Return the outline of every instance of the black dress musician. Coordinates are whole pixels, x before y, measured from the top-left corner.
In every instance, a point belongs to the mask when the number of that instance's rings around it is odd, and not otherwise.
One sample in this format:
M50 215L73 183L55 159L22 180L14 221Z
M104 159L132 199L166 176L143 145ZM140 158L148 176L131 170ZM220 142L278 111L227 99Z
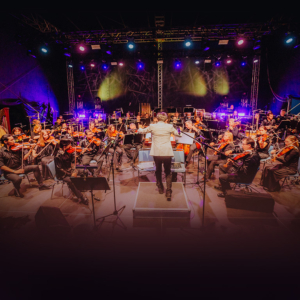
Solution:
M22 149L16 151L12 151L12 149L15 144L13 136L9 134L2 135L1 142L5 145L0 148L0 168L4 174L5 178L13 183L14 187L14 192L15 196L20 197L25 197L20 191L20 186L22 179L19 175L22 174L27 174L32 171L39 185L39 190L49 189L49 187L43 184L43 181L40 170L38 165L26 165L22 167L22 159L25 163L31 153L31 148L22 158Z
M276 124L278 125L282 122L280 121L287 120L288 120L288 116L286 115L286 111L285 109L281 109L280 113L281 114L277 116L276 119Z
M75 172L75 165L74 167L75 159L75 151L72 151L71 142L71 140L65 139L65 138L60 141L60 148L55 158L56 175L59 180L62 180L67 183L68 186L81 203L88 205L88 199L85 197L83 195L76 187L72 182L70 178L71 176L76 174L80 174L83 170L77 170L78 173Z
M124 120L121 118L119 118L119 122L116 126L117 131L122 132L125 134L126 132L126 124L125 126L126 121L124 118Z
M142 143L133 143L129 144L121 145L124 150L128 158L128 163L134 164L138 156L139 152L139 151L142 147ZM130 129L127 130L127 134L137 134L137 130L138 131L135 124L133 123L132 123L128 126L130 126ZM132 156L131 149L134 148L135 148L134 153Z
M93 138L94 134L91 130L86 130L85 133L86 134L86 138L81 141L80 140L79 146L83 149L82 152L81 164L84 165L89 165L91 161L91 160L95 160L97 163L97 169L94 173L94 175L99 175L100 173L104 158L103 156L100 160L100 157L104 147L100 139L95 139Z
M276 122L274 118L273 118L274 116L272 112L270 110L267 114L267 118L263 120L261 124L259 125L264 126L265 126L267 130L269 130L273 128L274 126L275 128Z
M32 151L32 156L35 164L37 164L41 163L42 169L42 175L45 181L46 180L52 177L48 168L47 169L47 164L53 160L56 153L57 147L56 149L57 143L54 138L50 136L48 132L46 130L42 130L39 141L38 141L36 146Z
M280 179L287 177L285 176L296 174L298 169L299 153L299 144L297 138L291 135L285 139L285 147L275 156L276 160L281 163L273 167L272 166L268 166L264 169L261 180L263 186L271 192L278 191L280 190L280 185L279 183ZM271 150L271 154L275 155L275 150Z
M197 129L193 124L191 120L187 120L185 123L185 127L187 127L182 131L184 132L191 133L195 133L195 139L201 133L200 129ZM186 167L189 164L193 154L197 148L197 146L195 142L191 145L190 144L190 149L185 161Z
M215 166L217 165L221 165L225 164L227 159L225 155L229 155L234 151L235 147L233 143L233 136L231 132L225 132L225 133L218 148L217 148L221 153L216 152L214 155L208 155L207 165L208 163L207 172L207 179L211 179L211 176L214 171ZM209 145L214 146L214 142Z
M265 159L269 157L269 149L271 145L271 141L264 126L261 126L259 129L257 137L257 141L256 148L255 148L259 155L261 159Z
M218 194L219 197L225 197L226 191L231 189L230 184L231 182L248 183L252 182L258 170L260 163L260 158L258 154L254 149L255 145L255 141L251 138L245 138L242 142L242 148L243 148L240 152L245 155L238 160L239 167L235 169L235 172L228 172L228 173L224 170L224 166L220 166L219 170L220 174L219 179L221 185L222 193Z

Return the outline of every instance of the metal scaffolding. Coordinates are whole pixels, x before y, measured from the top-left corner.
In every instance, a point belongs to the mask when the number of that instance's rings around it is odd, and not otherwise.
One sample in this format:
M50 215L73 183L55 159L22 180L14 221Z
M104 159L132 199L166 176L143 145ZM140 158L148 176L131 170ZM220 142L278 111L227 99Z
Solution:
M252 111L256 110L257 108L258 93L259 85L260 66L260 55L253 60L252 76L251 91L251 97L250 101L251 103L251 107Z
M73 65L71 60L67 60L66 63L67 78L68 94L69 108L69 112L74 113L75 107L75 97L74 84Z
M159 41L158 44L158 62L157 60L158 68L158 108L162 109L163 107L163 67L162 50L162 41Z

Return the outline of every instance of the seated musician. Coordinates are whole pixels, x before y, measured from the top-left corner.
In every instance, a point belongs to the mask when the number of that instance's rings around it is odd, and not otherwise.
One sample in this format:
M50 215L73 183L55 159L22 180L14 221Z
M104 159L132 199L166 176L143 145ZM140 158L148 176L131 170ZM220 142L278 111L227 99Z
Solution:
M143 122L145 123L142 125L147 126L149 126L151 121L148 113L146 113L144 117L145 118Z
M68 186L74 194L79 200L79 203L83 204L88 205L88 200L76 187L72 182L70 178L72 176L76 176L84 170L75 170L74 161L75 163L75 151L70 151L72 147L71 144L71 140L64 138L60 142L60 148L55 158L56 175L59 180L62 180L67 183Z
M27 161L32 151L32 147L22 158L22 152L26 153L20 148L19 150L13 151L15 144L13 136L9 134L2 135L1 141L4 145L0 150L0 168L4 174L5 178L13 183L14 187L14 195L18 197L25 197L20 191L20 186L22 179L19 175L22 174L26 174L32 171L39 185L39 190L49 189L49 187L43 184L43 181L40 170L38 165L28 165L24 166L21 161Z
M64 136L64 138L68 139L72 141L72 145L74 140L74 139L73 135L74 131L72 126L69 126L68 128L67 126L66 133Z
M194 133L195 133L195 137L199 135L200 133L200 129L196 128L193 124L191 120L187 120L185 123L185 130L184 128L183 132ZM189 164L193 154L197 148L197 146L195 142L190 146L190 149L185 161L186 167Z
M122 159L123 151L119 145L118 147L118 143L120 142L120 138L124 137L123 136L123 134L118 132L115 128L115 126L114 125L110 125L107 130L107 135L109 138L109 140L110 142L115 141L116 145L115 150L116 153L114 154L114 150L113 149L115 145L112 144L110 149L109 150L110 153L115 155L114 156L114 164L118 172L122 172L121 167L122 163ZM116 141L115 140L119 133L119 139L118 141Z
M51 177L51 175L48 168L47 169L47 164L53 160L56 153L58 142L53 138L55 137L50 136L49 132L45 130L41 130L43 131L40 134L40 138L37 143L36 147L32 149L32 155L34 163L37 164L41 163L42 169L42 175L44 180L46 180Z
M57 138L61 133L62 126L62 122L60 118L58 118L53 127L53 129L55 132L55 137Z
M266 119L262 121L261 126L265 126L267 130L270 130L277 127L279 126L276 126L276 122L274 118L273 118L274 116L272 112L270 110L267 114L267 118Z
M276 151L272 149L271 154L273 155L273 159L281 162L275 166L266 166L263 172L261 180L263 186L271 192L278 191L280 190L280 185L279 183L280 179L287 177L285 176L296 174L298 169L299 151L299 145L298 141L296 137L290 134L285 140L285 147L275 155Z
M116 125L117 129L119 132L123 132L125 135L126 131L126 127L125 122L126 122L125 118L124 120L120 117L118 120L118 124Z
M225 166L220 166L219 170L220 174L219 179L221 185L222 193L217 194L220 197L225 197L226 191L231 189L230 184L231 182L238 183L251 183L253 180L258 170L260 163L260 158L258 154L254 149L255 145L255 141L251 138L244 138L242 142L242 148L241 152L244 152L239 156L241 156L239 160L229 159L227 160L230 166L231 163L240 165L237 167L229 168L233 171L227 172Z
M67 133L67 124L66 123L62 123L61 130L61 136L65 136Z
M173 118L171 120L172 123L176 125L177 124L181 123L181 119L178 112L175 112Z
M23 139L26 136L23 133L22 129L19 127L14 127L12 130L12 134L16 143L21 143Z
M201 121L201 117L197 116L195 119L196 123L195 121L194 126L196 126L196 127L201 129L205 129L208 127Z
M103 156L100 160L100 158L103 148L104 145L102 144L100 139L94 137L94 133L90 130L86 130L85 133L85 137L84 139L80 141L79 145L82 149L82 152L80 153L81 159L81 164L84 165L89 165L91 161L91 160L95 160L97 163L97 169L94 173L95 176L98 176L100 173L104 158Z
M270 147L271 143L271 141L268 135L267 136L267 131L265 127L264 126L260 126L257 137L256 151L257 151L261 159L265 159L269 157L269 153L268 151Z
M134 164L138 156L140 150L142 146L142 143L131 143L133 144L128 144L122 145L122 147L124 150L128 158L128 163ZM138 130L137 129L135 124L133 123L132 122L129 126L129 129L127 130L127 134L136 134ZM133 156L130 150L130 149L135 148L135 149Z
M278 125L282 122L280 121L287 120L288 120L288 116L286 115L286 111L285 109L281 109L280 113L276 118L276 124Z
M99 133L103 130L96 128L96 126L95 122L90 122L89 125L89 130L93 132L95 136L99 137Z
M206 180L210 179L216 165L222 165L226 163L226 156L231 155L235 147L233 143L233 136L231 132L225 132L224 136L219 145L216 149L220 151L222 153L216 152L215 151L214 155L210 155L208 156L207 165L208 163L207 172L207 178ZM214 143L210 143L211 147L212 146L216 145Z
M158 122L158 121L157 117L153 117L153 122L152 120L151 124L157 124Z
M40 138L40 134L42 130L42 128L41 124L36 124L33 129L32 134L32 139L36 140L36 141Z
M233 140L236 140L241 138L242 136L240 132L239 133L238 125L237 127L234 119L229 119L229 124L228 131L230 131L231 132L233 136Z

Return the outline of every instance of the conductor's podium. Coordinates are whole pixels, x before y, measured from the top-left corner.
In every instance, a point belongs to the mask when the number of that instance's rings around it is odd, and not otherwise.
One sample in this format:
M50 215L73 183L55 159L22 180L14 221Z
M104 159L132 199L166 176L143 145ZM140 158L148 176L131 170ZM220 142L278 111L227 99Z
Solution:
M158 189L155 182L140 182L139 185L135 202L133 209L133 217L136 218L190 218L190 209L184 189L183 182L172 182L172 197L171 201L167 201L165 194L159 194ZM165 189L166 191L166 183L163 183Z

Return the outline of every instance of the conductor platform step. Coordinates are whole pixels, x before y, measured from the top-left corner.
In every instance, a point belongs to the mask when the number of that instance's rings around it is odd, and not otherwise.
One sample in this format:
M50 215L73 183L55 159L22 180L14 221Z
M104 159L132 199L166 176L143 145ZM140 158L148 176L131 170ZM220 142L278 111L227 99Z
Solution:
M133 209L133 217L136 218L190 218L190 209L185 192L184 187L182 182L178 182L172 184L172 196L171 201L167 201L165 194L159 194L158 189L155 183L144 182L140 182L139 185L135 202ZM164 182L164 188L166 191L166 185Z

